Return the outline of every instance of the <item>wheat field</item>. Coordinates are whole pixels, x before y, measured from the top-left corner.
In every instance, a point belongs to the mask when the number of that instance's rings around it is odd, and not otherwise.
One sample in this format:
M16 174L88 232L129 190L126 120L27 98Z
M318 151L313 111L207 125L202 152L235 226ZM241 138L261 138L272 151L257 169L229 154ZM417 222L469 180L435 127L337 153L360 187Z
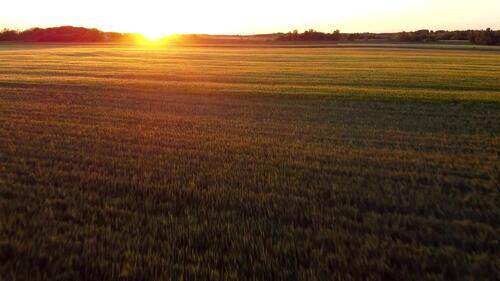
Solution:
M0 280L495 280L500 274L500 51L434 50L364 47L327 48L174 46L162 48L109 45L0 45Z

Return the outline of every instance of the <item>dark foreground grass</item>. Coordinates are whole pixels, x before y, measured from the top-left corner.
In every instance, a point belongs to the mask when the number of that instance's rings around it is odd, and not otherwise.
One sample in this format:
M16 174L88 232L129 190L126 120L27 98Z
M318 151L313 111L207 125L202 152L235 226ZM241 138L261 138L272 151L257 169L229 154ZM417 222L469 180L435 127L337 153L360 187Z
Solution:
M0 279L7 280L494 280L500 276L500 80L500 54L492 52L368 49L339 49L179 48L157 49L64 46L56 48L3 48L0 53Z

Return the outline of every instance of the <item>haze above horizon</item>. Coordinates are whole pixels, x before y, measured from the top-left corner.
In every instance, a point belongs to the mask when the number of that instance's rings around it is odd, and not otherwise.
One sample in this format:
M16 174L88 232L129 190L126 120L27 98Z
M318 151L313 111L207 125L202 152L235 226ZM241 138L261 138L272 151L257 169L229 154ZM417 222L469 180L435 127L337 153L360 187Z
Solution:
M295 29L303 30L312 28L321 31L330 32L336 28L344 32L392 32L405 30L436 29L454 30L459 29L483 29L487 28L500 29L500 1L492 0L478 0L474 1L462 0L389 0L371 1L367 0L333 1L310 0L306 1L273 1L255 0L251 2L245 1L216 0L210 1L189 0L160 2L152 0L134 1L130 0L114 1L99 1L95 0L79 1L49 0L44 1L26 0L4 2L0 11L0 28L26 29L33 27L46 27L66 25L93 27L106 31L129 32L140 33L150 37L159 37L175 33L194 34L250 34L284 32Z

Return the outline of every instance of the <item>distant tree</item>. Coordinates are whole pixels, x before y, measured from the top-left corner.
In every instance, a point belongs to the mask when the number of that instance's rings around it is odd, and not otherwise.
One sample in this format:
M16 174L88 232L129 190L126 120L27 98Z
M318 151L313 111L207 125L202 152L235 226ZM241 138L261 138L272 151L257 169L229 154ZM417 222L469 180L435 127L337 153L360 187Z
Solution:
M411 40L410 34L405 31L402 32L398 34L397 34L395 39L399 41L411 41L410 38Z
M496 44L495 40L496 42L495 33L490 29L492 28L488 28L484 31L481 31L480 36L480 44L491 45L492 45Z
M341 40L341 36L340 29L339 31L338 29L334 31L331 35L331 40L337 41Z
M18 40L18 32L14 30L10 30L6 28L4 28L0 33L0 41L14 41Z
M469 43L476 44L477 42L476 36L476 31L470 30L469 30L467 35L468 39L471 42Z
M485 29L487 30L472 31L474 30L469 31L468 36L469 41L473 44L484 45L493 45L497 43L498 42L494 32L489 28Z
M452 35L450 39L451 40L468 40L468 32L466 31L454 31L453 33L452 31Z

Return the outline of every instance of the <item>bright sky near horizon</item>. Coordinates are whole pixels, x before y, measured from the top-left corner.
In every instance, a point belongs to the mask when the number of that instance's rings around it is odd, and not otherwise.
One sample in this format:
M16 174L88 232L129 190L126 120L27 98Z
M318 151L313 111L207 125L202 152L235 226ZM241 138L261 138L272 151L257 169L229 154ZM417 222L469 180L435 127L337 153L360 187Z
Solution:
M303 30L311 28L329 32L337 28L344 32L384 32L425 29L483 29L489 27L500 30L500 0L306 0L256 0L250 1L228 0L110 0L43 0L8 0L0 5L0 28L26 29L33 27L48 27L66 25L93 27L106 31L131 32L141 33L151 37L158 37L174 33L243 34L269 33L296 29Z

